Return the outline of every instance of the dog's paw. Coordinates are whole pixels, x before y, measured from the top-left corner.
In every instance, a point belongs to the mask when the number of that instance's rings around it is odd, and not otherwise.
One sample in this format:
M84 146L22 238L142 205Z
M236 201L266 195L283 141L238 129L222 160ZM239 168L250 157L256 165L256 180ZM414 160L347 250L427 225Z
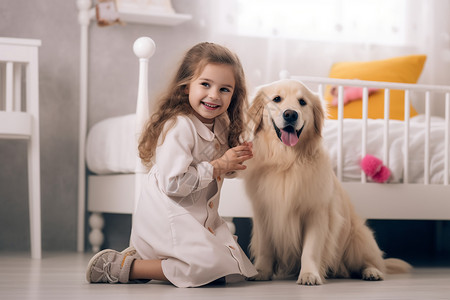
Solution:
M297 284L304 285L322 285L323 283L321 278L319 274L311 272L307 272L305 273L300 273L299 278L298 276Z
M362 273L362 278L363 280L374 281L379 281L384 279L384 276L382 272L376 268L372 267L367 267L369 268L364 269Z
M264 271L258 270L258 274L256 276L250 277L246 280L255 281L268 281L272 280L273 273L269 271Z

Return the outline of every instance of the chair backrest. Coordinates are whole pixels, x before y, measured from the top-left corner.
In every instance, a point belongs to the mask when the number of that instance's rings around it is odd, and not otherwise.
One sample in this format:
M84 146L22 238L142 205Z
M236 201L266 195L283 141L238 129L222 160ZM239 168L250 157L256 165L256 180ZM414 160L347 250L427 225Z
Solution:
M0 138L27 138L31 136L34 124L38 124L39 116L39 111L38 68L38 48L41 44L41 40L27 39L5 38L0 37Z

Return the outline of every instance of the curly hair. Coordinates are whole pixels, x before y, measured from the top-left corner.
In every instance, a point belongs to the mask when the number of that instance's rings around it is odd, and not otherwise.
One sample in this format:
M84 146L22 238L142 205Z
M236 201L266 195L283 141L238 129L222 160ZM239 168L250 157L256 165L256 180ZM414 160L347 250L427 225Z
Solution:
M223 64L232 66L235 79L235 86L231 101L227 111L229 122L229 127L228 144L230 148L239 145L239 138L243 130L244 125L243 116L243 111L247 103L247 92L244 72L240 61L236 54L235 54L225 47L212 43L204 42L196 45L187 51L172 81L169 85L166 93L159 99L156 111L148 121L140 138L138 148L140 157L142 161L147 167L151 166L160 135L161 135L166 122L171 121L173 126L178 115L187 115L193 113L186 90L189 84L201 74L206 65L211 64ZM163 143L165 136L164 132L160 141Z

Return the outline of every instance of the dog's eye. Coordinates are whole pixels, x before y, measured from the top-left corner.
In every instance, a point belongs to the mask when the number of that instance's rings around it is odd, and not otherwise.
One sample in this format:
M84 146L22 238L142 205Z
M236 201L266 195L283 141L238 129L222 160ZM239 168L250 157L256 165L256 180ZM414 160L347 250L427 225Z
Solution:
M302 107L303 106L307 105L306 101L302 98L300 100L299 98L299 103Z
M280 96L277 96L273 98L273 102L276 102L277 103L281 101L282 100Z

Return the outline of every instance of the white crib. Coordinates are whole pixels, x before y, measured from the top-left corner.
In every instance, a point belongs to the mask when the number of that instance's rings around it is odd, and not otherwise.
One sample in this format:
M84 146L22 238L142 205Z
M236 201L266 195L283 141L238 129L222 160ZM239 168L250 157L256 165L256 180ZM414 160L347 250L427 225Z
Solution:
M360 215L370 219L409 219L450 220L449 150L450 114L450 86L437 86L380 82L288 76L308 84L318 85L319 93L323 93L324 86L330 84L339 86L339 120L326 122L325 127L324 142L337 145L332 158L335 162L337 176L343 183ZM91 212L90 223L92 228L90 240L95 251L100 248L103 237L101 231L103 224L102 213L133 213L135 197L139 194L139 172L143 170L136 158L136 144L129 153L135 163L126 167L122 174L117 174L117 170L97 175L90 175L88 181L88 211ZM401 171L395 171L399 180L384 184L378 184L368 181L361 171L357 171L357 182L354 175L347 176L346 169L348 165L343 161L347 152L345 141L347 137L347 129L359 127L358 135L360 151L357 156L362 157L366 154L372 154L367 141L375 134L381 135L375 144L381 145L379 155L388 166L392 165L391 149L399 149L398 140L395 145L390 143L394 136L391 132L401 130L400 137L404 154L401 160ZM389 114L385 114L384 120L371 120L367 118L368 87L375 87L384 90L386 96L385 105L389 108L389 91L393 89L405 91L405 121L389 120ZM139 91L137 116L104 120L110 129L115 121L137 122L138 130L148 115L147 83L148 75L146 64L155 46L147 39L135 42L140 45L136 53L140 60ZM253 213L241 179L228 179L223 186L219 212L224 217L251 217ZM355 125L354 120L343 120L343 86L354 86L363 87L363 118ZM410 95L415 92L424 92L426 112L420 122L410 119L409 114ZM431 94L439 96L445 103L445 120L439 120L438 126L430 114ZM412 134L411 128L423 132L423 158L411 151L410 142ZM419 159L422 166L419 171L421 179L411 178L409 166ZM117 141L101 141L105 148L118 147ZM135 140L136 132L133 128L129 133L128 140ZM439 157L438 168L430 163L434 157ZM97 129L96 125L91 130L92 136ZM439 147L430 142L438 140ZM134 174L136 166L140 171ZM96 148L101 157L101 149ZM352 166L353 173L356 167Z
M291 76L285 72L281 72L285 78L295 79L305 83L317 85L319 94L323 96L325 85L339 86L338 107L339 116L337 121L327 121L326 125L330 126L331 122L335 123L333 129L337 131L336 139L329 141L336 144L336 152L334 156L337 176L350 196L357 211L363 218L371 219L450 220L449 152L450 130L450 87L413 84L406 84L325 78L298 76ZM350 121L343 118L343 86L358 87L363 87L363 117L361 121L351 120L351 126L359 125L362 133L351 132L354 139L359 134L361 139L361 149L359 159L368 154L367 145L371 133L368 129L369 125L381 127L375 134L380 134L378 140L380 144L381 152L379 156L388 167L390 163L390 134L390 126L393 121L389 119L389 90L405 90L405 121L397 121L397 127L401 126L402 133L401 140L404 153L402 160L402 179L392 183L380 184L368 181L363 171L359 171L359 180L350 182L350 178L344 178L344 154L349 147L344 148L344 129ZM410 95L415 92L424 92L426 110L423 125L423 144L424 156L417 158L423 162L423 178L410 181L410 162L416 153L411 153L410 138L411 134L410 101ZM239 179L233 179L224 183L221 201L221 216L251 217L252 211L244 191L243 181ZM443 168L439 170L439 179L431 181L430 162L432 154L430 150L434 145L430 142L432 137L432 125L430 111L431 93L439 95L436 101L445 101L445 120L438 120L442 139L440 148L443 161ZM369 120L367 116L368 88L376 88L385 91L385 119L376 121Z

